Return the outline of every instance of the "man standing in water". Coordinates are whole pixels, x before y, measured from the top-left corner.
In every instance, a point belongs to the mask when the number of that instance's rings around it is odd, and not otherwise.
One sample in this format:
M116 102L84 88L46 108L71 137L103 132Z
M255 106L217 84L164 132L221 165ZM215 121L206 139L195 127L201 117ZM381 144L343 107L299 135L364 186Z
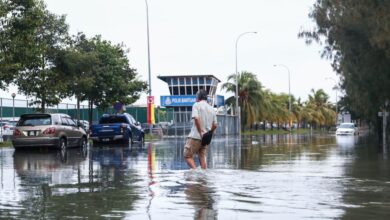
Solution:
M204 134L208 131L214 132L217 127L217 123L216 114L212 106L207 103L207 92L202 89L197 92L196 97L196 102L192 108L192 114L193 124L190 132L187 138L186 143L184 147L184 157L188 165L192 169L196 169L196 167L193 158L193 154L198 154L199 162L202 169L206 169L206 160L207 146L201 146L201 140Z

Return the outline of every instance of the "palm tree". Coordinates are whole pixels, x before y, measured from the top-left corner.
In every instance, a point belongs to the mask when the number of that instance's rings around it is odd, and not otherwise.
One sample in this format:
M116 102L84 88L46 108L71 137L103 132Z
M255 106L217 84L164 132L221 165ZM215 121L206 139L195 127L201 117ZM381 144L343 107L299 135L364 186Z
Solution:
M335 121L336 114L331 105L329 101L329 97L322 89L316 90L312 89L311 92L313 94L309 94L309 99L306 105L306 109L311 115L311 122L320 126L325 125L329 126L330 125Z
M266 109L261 105L263 105L265 96L262 89L263 87L256 77L253 73L242 71L238 76L238 94L239 104L241 107L241 125L243 129L246 126L250 126L257 120L260 113L258 109ZM236 89L236 74L232 74L228 76L228 81L222 85L221 89L225 90L229 92L235 93ZM235 107L235 96L231 96L226 100L226 104L230 105Z

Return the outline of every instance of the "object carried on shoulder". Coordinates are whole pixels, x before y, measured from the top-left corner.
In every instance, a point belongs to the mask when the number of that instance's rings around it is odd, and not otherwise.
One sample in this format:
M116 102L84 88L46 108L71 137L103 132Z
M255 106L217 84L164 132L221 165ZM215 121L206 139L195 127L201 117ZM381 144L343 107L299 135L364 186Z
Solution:
M213 133L211 130L203 134L201 142L201 146L205 146L210 144L212 139Z

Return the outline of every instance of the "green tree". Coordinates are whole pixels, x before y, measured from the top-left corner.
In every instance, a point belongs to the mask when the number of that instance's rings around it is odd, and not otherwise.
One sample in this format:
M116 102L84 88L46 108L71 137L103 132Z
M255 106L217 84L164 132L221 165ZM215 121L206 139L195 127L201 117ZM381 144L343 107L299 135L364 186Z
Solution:
M325 125L326 126L330 126L334 124L336 115L335 111L331 105L329 101L329 97L322 89L316 90L312 89L310 94L309 95L308 100L306 106L306 111L311 114L310 115L311 122L317 125L321 126Z
M19 92L27 96L32 96L36 98L31 104L39 104L42 111L44 112L46 106L54 105L59 103L61 99L66 97L66 89L65 76L60 73L54 65L54 61L59 51L66 46L68 34L68 27L65 21L65 16L58 16L48 11L43 1L37 0L13 1L1 1L1 22L3 26L1 32L1 43L2 41L0 60L1 81L3 86L11 82L18 86Z
M131 68L128 59L126 55L127 51L123 44L113 45L110 41L102 40L100 36L96 36L90 39L86 38L85 34L80 33L74 38L73 46L66 51L57 62L66 73L70 75L72 79L68 85L68 89L78 100L83 101L88 100L90 111L90 121L92 118L92 108L94 105L103 110L110 106L117 101L126 104L130 104L139 99L141 92L146 91L147 87L146 82L139 80L136 70Z
M5 89L8 84L12 82L14 75L15 71L13 69L17 68L17 66L13 65L12 58L12 43L11 45L12 40L11 33L13 24L12 22L19 13L21 11L16 9L13 5L9 4L11 2L3 0L0 0L0 89Z
M256 76L252 73L246 71L239 73L238 80L238 92L239 104L241 108L241 124L242 128L251 126L254 122L258 120L259 110L257 109L265 109L263 106L265 102L264 101L265 98L263 88L260 82L258 81ZM228 82L224 83L221 88L229 92L235 93L236 89L236 74L228 75ZM226 101L227 105L235 106L235 96L230 96Z
M324 45L323 56L333 60L333 68L340 74L342 82L342 87L345 91L350 105L358 114L375 123L377 112L384 106L385 100L390 100L390 67L389 63L390 59L390 2L378 0L365 1L361 0L317 0L309 16L316 22L317 27L311 31L302 31L298 36L305 37L308 43L315 41Z
M271 111L269 119L272 125L275 121L277 123L278 129L280 128L280 124L283 123L287 123L289 118L288 103L288 95L283 93L282 94L278 94L272 93L271 96L271 107L270 109Z
M301 98L299 98L296 100L293 96L291 100L292 104L292 115L294 116L294 120L297 124L297 128L298 128L302 127L300 126L302 122L303 118L304 110L304 103L301 102Z

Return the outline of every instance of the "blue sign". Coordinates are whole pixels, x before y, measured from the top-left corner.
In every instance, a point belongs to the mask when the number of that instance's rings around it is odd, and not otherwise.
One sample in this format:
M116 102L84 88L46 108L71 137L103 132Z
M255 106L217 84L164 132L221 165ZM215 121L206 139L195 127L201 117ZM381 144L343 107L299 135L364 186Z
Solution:
M160 102L161 106L169 106L167 107L174 106L192 106L196 101L196 96L194 95L174 95L172 96L160 96Z
M219 106L224 106L224 96L220 95L217 95L216 98L216 105Z

